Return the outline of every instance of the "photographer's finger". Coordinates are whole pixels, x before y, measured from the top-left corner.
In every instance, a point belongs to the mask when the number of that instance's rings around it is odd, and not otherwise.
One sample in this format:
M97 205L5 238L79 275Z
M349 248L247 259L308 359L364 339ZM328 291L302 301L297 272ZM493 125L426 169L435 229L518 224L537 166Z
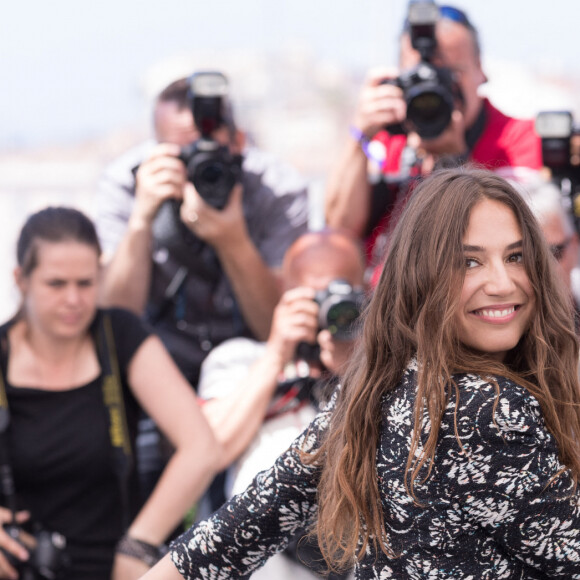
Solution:
M0 547L2 551L7 552L22 561L27 561L29 558L29 553L24 546L13 538L3 529L0 532ZM4 554L0 552L0 555L5 558Z
M165 143L160 143L155 146L150 154L149 159L154 159L162 157L173 157L177 158L181 151L181 147L174 143L163 142Z
M386 79L393 79L397 77L399 73L398 68L381 66L379 67L373 67L369 72L367 76L366 83L368 85L375 86L379 85Z
M308 299L312 301L315 299L316 292L313 288L305 286L299 286L284 292L280 301L281 304L290 304L297 300L302 299Z
M183 198L183 193L185 182L181 176L171 171L166 171L155 176L148 185L152 192L157 196L163 198L172 198L179 199Z
M202 199L192 182L186 181L183 187L183 196L184 204L188 205L195 206L201 205ZM196 209L196 207L193 208Z
M9 563L4 554L0 553L0 578L8 579L13 580L17 580L19 577L17 570Z
M243 196L243 188L242 184L238 182L239 183L235 183L233 187L230 195L230 199L238 200L242 201L241 200Z
M168 156L152 159L147 162L147 170L153 175L165 171L172 171L179 175L184 179L186 175L186 168L183 162L176 158Z
M18 512L17 511L15 518L16 523L20 524L25 522L29 520L30 518L30 512L26 511L27 510L23 510Z
M187 226L193 228L199 219L199 213L201 210L201 205L198 200L196 192L192 193L187 183L184 189L183 198L183 202L180 208L180 218Z

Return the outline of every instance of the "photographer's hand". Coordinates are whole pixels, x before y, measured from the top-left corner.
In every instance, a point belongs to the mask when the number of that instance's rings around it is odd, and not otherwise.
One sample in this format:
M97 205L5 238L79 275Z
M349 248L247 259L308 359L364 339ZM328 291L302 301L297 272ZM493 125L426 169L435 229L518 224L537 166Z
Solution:
M267 343L266 351L267 355L278 360L280 372L284 365L292 360L299 342L315 343L318 326L318 306L314 300L315 292L311 287L298 287L287 291L283 294L274 312L270 334Z
M183 200L180 213L182 220L187 227L201 239L213 246L218 252L223 249L234 248L245 241L248 237L245 219L243 214L242 199L243 189L241 184L236 184L231 193L228 202L224 208L219 210L206 203L196 190L192 183L185 183Z
M318 332L317 341L320 347L320 360L329 371L336 375L343 373L352 355L354 345L354 341L338 341L333 338L329 330L324 330Z
M137 172L136 178L135 202L130 220L138 220L150 226L161 204L168 199L181 199L183 195L183 188L186 181L186 169L182 161L177 158L180 152L180 147L172 143L161 143L156 146L148 159L141 164Z
M151 257L153 241L152 223L162 203L169 199L181 199L186 178L185 166L178 158L180 146L169 143L163 143L156 146L149 158L140 165L136 175L135 199L125 233L114 254L108 257L101 286L100 301L103 306L113 305L126 308L140 315L144 313L150 287L152 264Z
M384 83L388 80L394 80L397 76L397 70L389 68L376 68L370 72L361 90L352 125L370 139L379 131L388 125L402 122L406 115L406 106L403 96L403 92L399 87L392 84Z
M29 559L29 553L22 544L18 542L8 534L3 525L12 523L12 515L10 510L0 506L0 522L2 525L0 528L0 578L15 579L19 577L18 573L14 566L9 562L5 552L9 553L13 557L24 562ZM24 510L16 514L16 523L21 524L25 522L30 518L30 514ZM33 544L33 538L21 531L21 539L24 543L28 543L32 548Z

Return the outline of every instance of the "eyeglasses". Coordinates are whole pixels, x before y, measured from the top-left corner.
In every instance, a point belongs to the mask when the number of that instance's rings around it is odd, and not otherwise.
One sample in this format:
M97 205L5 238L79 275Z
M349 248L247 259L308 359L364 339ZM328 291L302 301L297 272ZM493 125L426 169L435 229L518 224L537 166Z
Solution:
M552 254L557 261L561 261L562 258L565 251L572 241L571 236L562 242L558 244L554 244L550 246L550 250Z
M475 30L473 26L469 20L466 14L461 10L452 6L447 5L443 5L439 7L440 16L458 23L473 31Z

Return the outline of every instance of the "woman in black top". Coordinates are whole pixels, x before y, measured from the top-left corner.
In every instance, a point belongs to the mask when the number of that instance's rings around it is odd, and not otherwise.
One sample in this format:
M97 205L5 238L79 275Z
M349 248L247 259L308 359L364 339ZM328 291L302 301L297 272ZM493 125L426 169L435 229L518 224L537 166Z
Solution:
M195 395L156 336L132 313L119 309L97 310L100 247L91 221L78 211L65 208L48 208L30 217L20 233L15 278L23 299L18 315L0 328L1 364L10 421L2 440L7 446L15 483L17 520L26 529L29 524L62 534L66 539L69 564L61 577L72 580L137 579L155 559L159 547L211 480L219 454L213 437L197 403ZM145 409L176 449L154 492L137 514L132 453L138 404ZM19 560L25 561L29 552L0 528L0 546ZM0 578L16 578L23 565L11 562L0 552ZM7 524L12 512L0 507L0 522ZM115 546L125 533L115 556Z
M328 565L341 568L354 564L359 579L511 579L580 578L580 452L580 390L578 382L578 346L572 323L570 296L555 273L555 261L528 206L505 180L485 171L458 169L432 173L414 192L395 229L381 278L364 316L363 333L353 360L331 405L269 470L260 473L245 492L233 498L210 518L189 530L173 544L172 552L144 577L149 580L245 578L279 548L300 526L311 525Z

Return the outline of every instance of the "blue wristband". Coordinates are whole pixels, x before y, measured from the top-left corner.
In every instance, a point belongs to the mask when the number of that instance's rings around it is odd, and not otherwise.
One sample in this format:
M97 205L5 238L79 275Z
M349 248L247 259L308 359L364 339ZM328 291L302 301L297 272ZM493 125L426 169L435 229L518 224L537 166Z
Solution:
M357 142L368 159L382 166L386 158L386 149L384 145L377 141L370 140L361 130L354 126L350 126L350 134Z

